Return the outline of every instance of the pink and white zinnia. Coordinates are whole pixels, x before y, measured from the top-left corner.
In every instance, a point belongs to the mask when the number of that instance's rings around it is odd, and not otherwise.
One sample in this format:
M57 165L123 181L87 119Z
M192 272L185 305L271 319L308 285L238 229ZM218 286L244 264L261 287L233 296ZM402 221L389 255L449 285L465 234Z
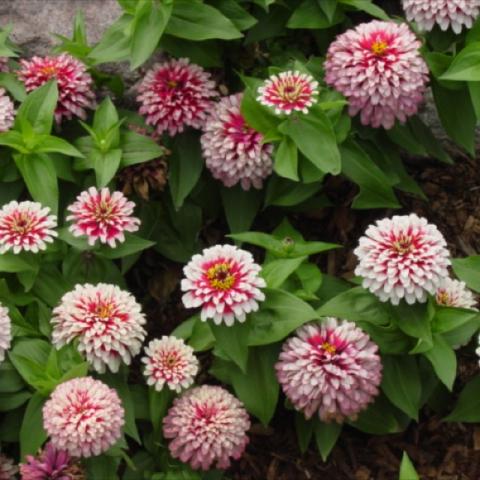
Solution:
M428 294L434 295L444 278L448 276L449 253L446 247L446 241L435 225L429 224L425 218L421 218L414 214L402 216L395 216L377 221L375 225L370 225L359 241L359 245L354 252L358 259L358 265L354 274L363 277L363 287L368 289L384 302L389 300L392 304L397 305L404 298L409 305L418 302L425 302Z
M147 385L154 386L157 391L161 391L166 384L169 389L178 393L182 390L191 386L198 371L199 363L193 352L193 349L182 340L173 336L162 336L162 338L152 340L145 349L146 356L142 358L142 362L146 364L144 374L147 378Z
M57 219L55 215L50 215L50 209L36 202L26 201L20 202L13 201L3 206L0 212L0 253L4 253L10 250L15 254L25 251L36 253L47 248L47 243L52 243L58 232L54 230L57 226Z
M119 191L110 192L109 188L103 188L98 191L95 187L91 187L86 191L82 192L77 198L75 202L66 209L72 213L67 216L67 221L73 221L70 230L75 237L87 236L89 245L93 245L98 241L113 248L115 247L117 241L121 243L125 241L125 232L136 232L139 228L140 220L132 215L135 207L134 203L130 201Z
M346 97L349 103L349 113L353 116L360 112L361 123L376 128L383 126L386 130L392 128L396 119L404 123L408 117L417 113L419 105L423 100L428 78L428 69L418 50L421 45L407 25L391 22L373 21L368 23L364 23L338 36L328 49L325 65L325 81Z
M476 306L477 302L472 291L467 288L465 282L449 278L443 278L435 293L435 299L437 304L449 307L471 309L476 310Z
M460 33L463 27L472 28L473 24L480 12L480 0L403 0L403 7L408 20L416 22L420 30L431 31L436 23L444 31L451 27L456 34Z
M196 254L183 269L185 277L181 283L181 288L185 293L182 298L184 306L188 308L194 308L201 307L201 319L205 321L210 318L218 325L223 322L228 326L233 325L234 321L244 322L248 313L258 310L258 301L263 301L265 297L260 289L266 286L264 279L259 276L261 267L255 263L252 255L248 252L231 245L217 245L206 249L200 254Z
M201 140L202 148L207 167L215 178L219 180L227 187L231 187L239 183L244 190L248 190L252 186L258 189L262 188L263 182L272 172L273 166L271 155L273 149L272 145L263 143L263 135L255 130L247 124L240 110L242 94L237 94L223 98L216 104L206 122Z
M12 338L11 327L11 321L8 309L1 304L0 305L0 362L4 361L6 353L10 347Z
M163 421L163 429L164 437L172 440L169 445L171 455L185 463L189 463L193 469L207 470L213 466L223 469L230 467L231 459L239 459L242 455L249 440L246 433L250 426L249 417L242 403L222 387L204 385L187 391L180 397L175 399L173 405L168 412Z
M146 334L143 326L146 322L140 306L131 294L114 285L100 283L96 285L87 284L76 285L74 290L65 294L62 298L59 305L53 310L52 322L53 326L52 343L58 349L76 340L78 341L78 349L97 372L104 373L107 367L113 372L117 372L122 362L129 365L132 358L139 353Z
M119 397L115 390L110 388L102 382L91 377L71 379L57 386L43 408L43 426L55 448L66 451L71 455L77 457L88 457L101 454L110 448L121 436L121 429L124 423L124 410Z
M5 132L9 130L13 126L15 117L15 111L14 104L10 97L6 93L6 91L2 88L0 88L0 132Z
M295 111L299 111L306 114L311 106L315 103L318 92L318 84L311 75L297 71L287 71L276 75L272 75L258 90L259 95L256 99L263 105L274 108L276 114L284 114L288 115Z
M340 423L346 418L355 419L358 413L366 408L378 393L378 387L381 381L382 366L377 345L370 340L369 336L351 322L329 317L320 322L304 325L297 330L295 336L285 342L276 366L277 376L284 392L296 409L302 411L307 419L311 418L316 412L322 421L328 422L334 420Z

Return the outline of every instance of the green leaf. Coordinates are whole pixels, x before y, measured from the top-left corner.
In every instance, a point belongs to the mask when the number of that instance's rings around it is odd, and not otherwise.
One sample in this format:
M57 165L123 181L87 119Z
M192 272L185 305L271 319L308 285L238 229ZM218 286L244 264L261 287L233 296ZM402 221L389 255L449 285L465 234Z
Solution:
M259 103L256 99L256 90L261 84L260 80L247 77L242 77L243 82L248 86L243 95L241 106L241 112L244 117L247 124L254 129L264 134L275 132L280 122L278 118L273 115L270 109Z
M265 201L265 207L270 205L288 207L298 205L312 197L322 189L322 185L321 181L324 175L325 174L312 165L316 170L321 175L307 185L307 181L304 177L304 173L302 171L302 178L305 183L294 182L274 175L272 175L268 183ZM300 164L300 171L303 163L312 163L307 160L306 160ZM316 206L317 208L321 202L320 200Z
M459 279L465 282L468 287L476 291L476 292L480 292L480 255L475 256L471 256L464 258L452 259L452 267L455 273Z
M405 355L401 356L397 355L384 355L382 358L383 370L383 374L381 387L388 398L394 405L412 418L418 421L418 412L420 408L421 394L422 387L417 364L415 357Z
M235 0L214 0L209 3L223 13L226 17L230 19L237 29L241 31L246 30L250 28L257 23L257 19L251 15Z
M298 151L294 142L288 137L284 137L280 143L276 151L275 158L274 169L277 174L282 177L297 181L299 180L298 173Z
M125 233L125 242L119 244L114 248L103 246L98 252L102 257L110 259L116 259L120 258L140 252L151 247L155 245L155 242L142 238L130 233Z
M174 397L174 393L170 389L165 386L161 391L157 391L151 387L148 389L149 405L149 414L152 425L156 434L161 431L162 425L162 420L166 413L169 406L171 402Z
M13 393L21 390L26 385L21 376L19 375L11 362L5 360L0 366L0 393Z
M102 188L108 185L108 183L112 180L119 168L122 156L122 149L114 149L103 153L96 149L91 152L90 158L96 175L96 183L98 188Z
M314 421L310 420L306 420L304 414L299 412L295 412L295 426L297 437L299 447L302 454L306 452L312 439L314 426Z
M128 166L137 164L152 160L161 157L165 154L165 150L151 138L134 132L128 131L122 134L120 143L122 151L121 167L124 168Z
M374 403L369 405L367 409L360 413L357 420L353 422L350 421L347 423L363 432L371 434L380 435L391 433L396 433L402 430L402 428L395 415L395 410L382 394L376 397L376 398Z
M65 140L61 138L49 135L47 135L41 138L35 148L35 153L58 153L69 156L76 157L83 157L83 154L80 152L72 145Z
M246 372L249 350L248 346L251 327L251 322L247 319L244 323L235 322L232 326L222 325L215 325L213 322L209 324L216 341L215 350L222 358L226 358L232 361L240 368L242 372Z
M299 258L285 259L278 259L269 262L262 267L261 275L265 280L269 288L279 288L298 268L308 257L297 257Z
M13 393L0 393L0 412L7 412L18 408L23 405L26 401L30 399L32 395L32 393L26 390L21 391Z
M480 42L475 42L468 45L456 55L446 72L440 76L440 80L469 81L480 81Z
M478 323L480 320L480 316L478 312L470 310L453 307L448 307L437 305L435 307L435 315L433 321L432 330L436 333L443 333L448 332L464 325L474 320Z
M247 230L250 228L262 204L263 196L261 191L252 188L246 191L237 185L233 187L221 187L220 191L225 214L228 224L231 233Z
M229 19L216 9L198 0L175 0L170 20L164 32L177 37L198 41L218 38L219 39L229 40L242 37L241 33Z
M19 272L32 271L36 271L37 265L30 256L23 256L7 252L0 255L0 272L15 273Z
M35 455L43 443L47 439L47 435L43 428L43 420L42 409L47 398L36 392L30 399L26 409L20 431L20 447L21 451L20 456L21 461L24 461L26 455Z
M344 5L353 7L358 10L364 11L374 17L379 18L388 22L390 19L386 12L381 8L376 5L370 0L338 0L339 3Z
M475 378L467 383L461 392L453 411L443 420L450 422L459 422L476 423L480 422L480 376L476 376Z
M455 354L453 350L440 335L434 335L433 340L433 348L424 352L425 357L430 361L438 377L447 388L451 391L455 380L457 366L457 362Z
M421 480L417 473L411 461L406 452L403 452L402 460L400 467L399 480Z
M118 480L117 470L119 461L118 459L105 454L102 455L85 459L85 464L87 472L87 478L95 479L99 479Z
M287 25L288 28L297 29L301 28L310 29L325 29L342 21L344 17L338 8L334 16L331 21L324 12L317 0L304 0L294 11L292 15L289 19Z
M15 74L11 73L1 72L0 75L0 86L4 87L14 98L16 100L21 102L24 101L27 95L26 92L25 87L21 81L19 81Z
M342 425L335 422L329 423L324 423L320 421L316 421L315 424L314 431L317 447L321 455L323 461L326 462L331 451L335 445L339 437L342 430Z
M408 305L404 300L392 310L398 327L409 336L419 339L426 345L431 346L432 344L432 337L431 324L434 312L429 304L416 303L412 305Z

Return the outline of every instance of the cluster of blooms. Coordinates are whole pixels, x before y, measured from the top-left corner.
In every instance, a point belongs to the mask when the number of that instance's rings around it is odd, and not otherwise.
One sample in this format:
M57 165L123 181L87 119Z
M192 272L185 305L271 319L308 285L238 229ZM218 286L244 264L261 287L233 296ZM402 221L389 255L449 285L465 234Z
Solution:
M116 391L103 383L90 377L71 379L57 386L43 408L43 426L50 438L51 443L56 449L68 452L68 454L77 457L88 457L101 454L110 448L121 436L121 430L124 423L124 410L120 399Z

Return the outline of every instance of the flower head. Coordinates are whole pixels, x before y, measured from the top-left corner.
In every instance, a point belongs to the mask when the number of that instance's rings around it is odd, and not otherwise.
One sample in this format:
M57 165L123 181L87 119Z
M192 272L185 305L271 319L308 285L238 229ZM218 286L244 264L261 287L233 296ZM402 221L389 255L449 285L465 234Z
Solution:
M4 132L9 130L13 126L15 115L15 110L13 102L7 94L3 88L0 88L0 132Z
M210 74L197 65L189 63L189 58L172 59L172 60L156 65L148 72L138 88L140 95L136 98L141 104L139 114L146 116L146 123L153 126L160 135L166 130L172 136L184 130L186 125L197 129L202 128L209 110L212 104L212 97L218 96L215 87L215 82L211 80Z
M201 140L202 148L207 167L215 178L221 180L225 186L231 187L238 183L247 191L252 185L256 188L261 188L264 180L272 173L272 145L262 143L263 136L247 124L240 110L242 94L225 97L213 107L211 114L206 122Z
M408 21L415 21L421 30L428 31L432 30L435 24L439 25L442 30L446 30L451 27L454 32L459 34L464 26L470 29L480 12L480 0L403 0L403 6Z
M86 480L83 470L78 463L74 461L67 451L63 450L58 450L50 441L37 456L26 455L26 464L20 464L20 472L22 480Z
M274 108L276 114L290 114L294 111L300 111L304 113L308 113L309 108L315 103L318 92L318 84L311 75L297 71L286 71L277 75L273 75L268 79L264 83L258 90L259 95L256 99L263 105Z
M16 474L18 470L17 466L14 464L13 460L5 456L4 454L0 453L0 480L16 480Z
M420 43L406 25L392 22L373 21L368 23L364 23L342 34L330 45L325 64L326 75L325 81L346 97L349 102L349 113L353 116L360 112L362 124L377 128L381 126L387 129L392 128L396 118L404 123L408 117L417 113L418 107L423 100L428 78L428 68L418 51Z
M248 441L246 433L250 426L249 417L241 402L222 387L204 385L187 391L175 400L163 421L163 431L165 438L173 440L168 444L171 455L185 463L189 463L192 468L207 470L215 464L217 468L225 469L229 467L231 459L239 459L243 453Z
M9 312L7 308L0 304L0 362L4 362L6 351L10 348L12 336L11 331L11 320L9 316Z
M198 371L199 362L193 353L193 349L184 343L184 341L173 336L162 336L162 339L153 339L145 349L146 356L141 359L146 365L144 374L147 378L147 382L150 386L154 385L157 391L161 391L166 384L170 390L178 392L191 386Z
M359 262L354 274L363 277L363 286L379 297L381 301L389 300L396 306L403 297L409 304L427 301L427 293L433 295L444 277L448 275L447 269L450 264L449 255L445 240L435 225L429 224L425 218L421 218L414 214L403 216L395 216L377 221L375 225L370 225L359 241L359 245L354 252Z
M436 290L435 295L436 303L443 306L469 309L476 310L475 305L476 307L477 302L471 290L467 289L465 282L460 281L447 277L442 279Z
M46 83L52 79L56 79L58 90L58 98L55 116L57 123L61 122L63 118L70 119L75 116L85 120L86 116L86 109L93 109L95 106L95 95L92 89L92 78L87 72L84 64L70 55L64 53L58 56L46 57L34 57L30 60L20 60L20 69L18 72L18 77L24 84L27 92L30 92Z
M67 221L73 221L70 230L74 236L87 236L89 245L94 245L97 240L114 248L117 241L121 243L125 241L125 232L134 232L138 230L140 222L138 218L132 216L135 204L127 199L121 192L117 191L111 193L108 188L103 188L99 191L95 187L91 187L86 191L82 192L77 198L75 202L67 208L72 213L67 217Z
M50 438L52 445L59 450L65 450L71 455L78 457L88 457L101 454L110 448L121 436L121 429L124 423L124 410L117 392L98 380L88 377L71 379L57 386L43 408L43 426Z
M143 326L146 322L140 306L131 294L114 285L100 283L96 285L87 284L75 286L74 290L67 293L63 296L59 304L53 311L52 322L53 326L52 343L58 348L78 339L78 348L95 370L101 373L105 372L107 367L113 372L117 372L121 363L130 364L131 358L139 353L146 333Z
M258 301L263 301L265 297L260 289L266 286L265 281L259 275L261 268L254 261L252 255L248 252L231 245L217 245L206 249L200 254L196 254L184 268L185 277L181 283L181 288L185 293L182 299L186 308L194 308L201 307L201 318L204 322L209 318L213 319L216 324L224 323L230 327L236 320L244 322L247 314L258 309Z
M288 399L292 402L296 409L302 411L308 419L318 412L319 418L323 421L335 420L340 423L346 418L355 419L358 413L366 408L378 393L382 369L381 360L377 352L378 348L362 330L353 323L327 316L323 322L307 324L299 328L294 336L285 342L276 367L277 377Z
M39 203L28 201L19 202L15 201L11 202L3 206L0 211L0 253L4 253L11 249L16 255L22 251L29 251L36 253L47 248L47 244L52 242L57 233L54 229L57 225L57 220L55 215L49 215L50 211L49 207L44 207Z

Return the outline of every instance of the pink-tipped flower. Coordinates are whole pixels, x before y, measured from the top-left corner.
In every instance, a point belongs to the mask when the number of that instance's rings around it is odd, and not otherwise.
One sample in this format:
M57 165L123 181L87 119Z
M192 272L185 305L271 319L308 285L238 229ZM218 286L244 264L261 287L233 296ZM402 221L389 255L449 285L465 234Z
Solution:
M146 333L143 326L146 322L140 306L129 292L125 291L114 285L100 283L96 285L87 284L75 286L74 290L67 293L63 296L59 304L53 311L52 325L53 324L52 342L58 349L76 340L80 352L84 354L87 360L95 370L101 373L105 372L107 367L113 372L117 372L122 362L129 365L132 357L136 356L140 351Z
M277 75L273 75L268 79L264 83L258 90L259 95L256 100L266 106L274 108L276 114L284 114L288 115L295 111L299 111L306 114L311 106L316 102L316 97L318 94L318 83L311 75L297 71L286 71Z
M378 387L381 381L382 366L377 347L364 332L353 323L327 316L322 322L304 325L297 330L295 336L285 342L276 366L277 376L284 392L296 409L302 411L308 420L317 412L320 419L326 422L334 420L340 423L346 418L355 419L358 413L366 408L378 393Z
M194 308L201 307L201 320L206 321L209 317L218 325L223 322L230 327L235 321L244 322L248 313L258 310L258 301L263 301L265 297L260 289L266 286L264 279L259 276L261 268L254 260L250 253L231 245L217 245L203 250L202 254L195 254L183 270L185 277L181 283L181 288L185 293L182 298L184 306L188 308Z
M219 180L227 187L231 187L239 183L244 190L248 190L252 186L258 189L262 188L263 182L272 172L272 145L262 143L263 135L255 130L247 124L240 110L242 94L236 94L221 99L213 108L211 114L208 118L204 128L204 133L201 137L201 144L207 168L211 171L213 177Z
M121 436L121 430L124 423L124 410L117 392L98 380L88 377L71 379L57 386L43 408L43 426L50 438L52 444L56 449L67 451L70 455L78 457L88 457L101 454L110 448Z
M146 117L146 123L154 127L157 133L162 134L165 130L172 136L184 130L186 126L192 127L197 129L202 128L208 113L212 105L212 98L218 95L215 89L215 82L211 80L211 75L198 65L190 64L187 58L173 59L164 63L155 65L152 69L148 71L145 77L138 87L139 95L136 100L142 104L138 112Z
M472 291L467 288L465 282L464 282L447 277L447 278L442 279L435 293L435 299L437 304L449 307L463 308L477 310L476 307L477 302Z
M15 117L15 110L13 102L7 94L3 88L0 88L0 132L5 132L11 129L13 125Z
M456 34L460 33L463 27L472 28L473 24L480 12L480 0L403 0L403 6L407 19L415 22L422 31L430 31L437 24L444 31L451 27Z
M363 287L368 289L382 301L389 301L396 306L403 298L410 304L417 302L425 302L428 294L434 295L442 280L448 275L449 255L444 238L435 225L429 224L425 218L421 218L414 214L402 216L395 216L377 221L375 225L370 225L359 241L359 245L354 252L359 262L354 274L363 277Z
M50 441L37 456L27 455L25 464L20 465L21 480L86 480L83 470L77 462L71 457L67 451L57 449Z
M112 194L108 188L103 188L98 191L95 187L91 187L86 191L82 192L77 198L75 202L66 209L72 213L67 216L67 221L73 221L70 230L74 236L87 236L89 245L93 245L98 241L113 248L116 246L116 241L121 243L125 241L125 232L134 232L138 230L140 222L138 218L132 216L135 206L134 202L129 201L121 192L115 190Z
M10 347L12 338L11 329L11 321L8 309L1 304L0 305L0 362L4 361L6 353Z
M157 391L161 391L166 384L169 389L178 393L182 390L191 386L198 371L199 363L193 352L192 348L185 344L183 340L172 336L162 336L162 338L152 340L145 349L146 356L142 358L142 362L146 364L144 373L147 378L147 385L154 386Z
M58 234L54 229L57 225L57 220L55 215L49 215L50 211L49 207L44 207L39 203L28 201L20 202L13 201L3 206L0 211L0 253L4 253L10 250L15 254L25 251L36 253L47 248L47 243L51 243Z
M4 455L5 454L0 453L0 480L16 480L16 474L18 470L17 466L14 464L13 460Z
M92 77L87 73L85 64L68 54L64 53L58 56L34 57L30 60L20 60L20 69L18 72L18 77L24 84L27 92L31 92L46 83L52 79L56 80L58 88L58 99L55 114L56 121L59 123L65 118L70 119L75 116L85 120L86 118L86 113L85 109L93 109L95 106L95 95L92 89Z
M376 128L382 126L386 129L392 128L396 119L404 123L409 117L417 113L419 105L423 101L428 79L428 69L418 50L421 45L406 24L397 24L393 22L372 21L368 23L364 23L338 36L329 48L325 65L325 81L346 97L349 103L349 113L353 116L360 112L361 123Z
M232 459L238 460L242 455L249 440L246 433L250 427L249 417L242 403L222 387L204 385L187 391L180 397L176 399L163 421L163 429L164 437L172 440L169 445L171 455L185 463L189 463L192 468L207 470L213 466L222 469L229 468Z

